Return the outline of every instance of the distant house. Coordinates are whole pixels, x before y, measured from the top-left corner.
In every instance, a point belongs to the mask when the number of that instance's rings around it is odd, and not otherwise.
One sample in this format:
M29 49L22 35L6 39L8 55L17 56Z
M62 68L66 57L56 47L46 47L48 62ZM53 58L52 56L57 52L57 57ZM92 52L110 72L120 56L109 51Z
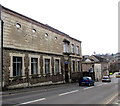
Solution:
M96 63L94 59L90 59L89 56L87 59L82 62L82 66L83 76L89 76L93 78L94 80L99 81L97 80L101 79L101 68L100 70L101 66L97 61Z
M118 68L119 70L118 71L120 72L120 52L119 52L117 53L116 53L115 57L118 63Z
M106 59L100 57L95 55L91 55L93 56L88 56L85 60L84 58L82 64L83 76L91 76L97 81L101 79L103 77L101 76L108 75L109 74L108 69L108 61L107 63Z
M3 37L3 87L6 88L12 89L13 88L25 87L43 85L50 84L65 83L73 81L77 79L82 75L81 66L82 61L81 46L81 41L77 40L78 39L73 38L66 34L48 25L43 24L37 21L25 16L20 14L5 7L1 6L1 15L0 20L2 24L1 25L2 32L1 33Z
M94 55L93 55L97 60L98 58L100 65L101 63L101 74L102 76L109 75L109 69L108 71L109 61L105 58L100 56Z
M104 65L106 61L106 65L108 65L108 72L113 73L117 71L119 71L120 67L118 66L120 66L118 60L119 56L116 54L103 54L98 56L100 56L100 57L104 58ZM118 58L117 59L117 57L118 57Z

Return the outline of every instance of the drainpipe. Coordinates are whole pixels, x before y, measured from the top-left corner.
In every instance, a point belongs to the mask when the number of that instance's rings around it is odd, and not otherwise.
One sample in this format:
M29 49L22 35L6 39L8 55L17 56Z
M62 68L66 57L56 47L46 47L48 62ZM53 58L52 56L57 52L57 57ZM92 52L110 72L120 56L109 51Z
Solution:
M2 92L3 84L3 22L1 18L1 16L2 6L0 4L0 75L1 89L0 89Z
M3 22L4 21L0 20L1 31L0 40L1 43L0 46L1 44L0 49L0 66L1 64L0 69L0 76L1 80L0 78L1 86L2 89L3 87Z

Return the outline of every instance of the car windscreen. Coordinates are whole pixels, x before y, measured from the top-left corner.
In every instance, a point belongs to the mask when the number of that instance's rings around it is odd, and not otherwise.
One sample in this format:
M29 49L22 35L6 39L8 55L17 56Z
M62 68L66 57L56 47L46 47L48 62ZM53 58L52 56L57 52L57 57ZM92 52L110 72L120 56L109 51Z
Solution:
M87 77L83 77L83 80L91 80L91 78Z
M103 77L103 79L110 79L107 77Z

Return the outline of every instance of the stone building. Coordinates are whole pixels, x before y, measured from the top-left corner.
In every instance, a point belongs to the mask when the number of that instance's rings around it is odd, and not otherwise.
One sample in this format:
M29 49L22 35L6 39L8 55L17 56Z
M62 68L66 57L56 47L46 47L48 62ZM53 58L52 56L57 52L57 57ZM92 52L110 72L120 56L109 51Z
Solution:
M101 80L101 65L99 61L100 60L95 59L97 58L92 58L88 57L87 59L82 62L82 66L83 76L88 76L92 77L95 81L97 81Z
M69 82L73 81L77 79L82 75L81 68L82 55L81 54L81 41L78 40L73 38L66 34L50 26L41 23L30 18L20 14L5 7L1 6L1 22L4 24L1 24L2 33L3 39L3 88L7 88L9 89L23 87L35 86L42 85Z
M104 57L97 55L93 55L93 58L94 56L97 60L98 58L98 60L101 65L101 75L102 77L105 76L109 75L109 69L108 71L109 61L105 58Z
M95 80L94 66L95 62L91 59L87 58L89 57L85 58L83 56L82 66L83 76L88 76L93 77L91 78Z
M83 76L89 76L93 77L93 79L97 80L95 81L101 80L102 77L106 75L109 75L108 66L108 61L104 58L100 56L94 55L90 56L88 56L88 57L83 59L82 66Z
M115 54L116 63L117 63L116 67L116 71L120 72L120 52L119 52Z

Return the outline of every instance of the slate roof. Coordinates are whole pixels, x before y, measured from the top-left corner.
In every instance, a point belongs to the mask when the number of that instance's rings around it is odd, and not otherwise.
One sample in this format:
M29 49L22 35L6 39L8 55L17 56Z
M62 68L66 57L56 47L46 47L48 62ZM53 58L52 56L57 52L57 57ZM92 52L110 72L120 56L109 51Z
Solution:
M83 61L86 61L88 59L92 62L108 62L107 59L104 58L100 56L94 55L90 56L86 57L88 58L83 58Z
M92 55L100 61L98 62L107 62L107 60L106 59L101 57L102 56Z

